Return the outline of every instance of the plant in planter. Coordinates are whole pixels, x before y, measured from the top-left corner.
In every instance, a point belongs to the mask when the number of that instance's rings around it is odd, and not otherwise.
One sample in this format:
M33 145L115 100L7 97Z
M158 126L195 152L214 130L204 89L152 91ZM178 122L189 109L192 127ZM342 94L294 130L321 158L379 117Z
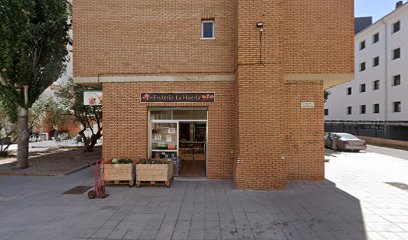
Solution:
M134 167L133 160L129 159L123 159L115 158L109 163L105 163L104 165L103 180L108 183L121 184L128 184L131 188L134 184L135 176L134 171Z
M155 184L158 182L162 182L168 187L170 187L172 176L173 178L173 161L164 160L150 159L142 159L136 166L136 184L139 188L143 182L147 182L151 184Z
M129 159L120 159L114 158L116 159L112 159L112 164L129 164L133 163L133 160Z

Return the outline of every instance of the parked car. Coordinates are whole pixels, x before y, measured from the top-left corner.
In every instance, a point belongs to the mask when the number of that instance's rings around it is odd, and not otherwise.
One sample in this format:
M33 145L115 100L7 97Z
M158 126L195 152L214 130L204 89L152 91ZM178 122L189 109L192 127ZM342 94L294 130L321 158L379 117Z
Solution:
M325 148L331 148L331 133L329 132L325 132L324 137L324 142Z
M362 140L351 134L345 133L326 133L325 136L325 146L330 148L336 151L336 150L341 151L347 150L354 151L366 150L367 148L366 141Z

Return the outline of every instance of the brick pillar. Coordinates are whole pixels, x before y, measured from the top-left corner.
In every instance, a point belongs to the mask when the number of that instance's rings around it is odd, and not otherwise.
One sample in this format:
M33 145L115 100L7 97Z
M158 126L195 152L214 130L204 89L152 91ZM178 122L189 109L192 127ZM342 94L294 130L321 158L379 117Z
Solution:
M238 0L237 14L238 18L237 38L238 50L238 62L236 88L235 124L235 162L234 181L237 188L266 189L277 189L286 187L287 171L284 140L286 131L286 118L285 109L286 93L283 77L283 52L281 31L282 11L279 1L274 0L264 1L258 0L252 1ZM257 21L262 21L264 25L264 30L262 34L262 59L260 59L260 31L257 27Z

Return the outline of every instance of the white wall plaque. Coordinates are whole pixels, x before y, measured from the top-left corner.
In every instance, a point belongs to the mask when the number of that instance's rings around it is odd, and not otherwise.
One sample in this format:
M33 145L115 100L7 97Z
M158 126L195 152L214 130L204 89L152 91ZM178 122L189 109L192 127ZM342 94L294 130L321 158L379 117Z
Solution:
M310 109L315 108L315 102L301 102L301 108L304 109Z

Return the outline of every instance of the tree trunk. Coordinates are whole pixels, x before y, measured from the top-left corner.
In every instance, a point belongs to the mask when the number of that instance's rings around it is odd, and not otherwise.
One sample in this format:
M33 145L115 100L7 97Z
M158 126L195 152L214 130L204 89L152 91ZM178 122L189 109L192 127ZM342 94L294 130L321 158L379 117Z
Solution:
M84 152L93 152L94 146L96 145L97 141L98 140L102 137L102 133L101 135L102 130L100 128L97 133L92 135L90 138L86 138L85 134L84 133L85 130L80 131L79 133L81 136L83 140L84 144Z
M27 109L20 106L18 108L18 141L17 162L17 167L23 169L28 167L29 140L28 123L28 109Z
M88 149L92 152L94 147L99 139L101 138L102 134L101 135L101 130L100 131L99 129L97 133L92 135L90 141L89 146L88 144Z

